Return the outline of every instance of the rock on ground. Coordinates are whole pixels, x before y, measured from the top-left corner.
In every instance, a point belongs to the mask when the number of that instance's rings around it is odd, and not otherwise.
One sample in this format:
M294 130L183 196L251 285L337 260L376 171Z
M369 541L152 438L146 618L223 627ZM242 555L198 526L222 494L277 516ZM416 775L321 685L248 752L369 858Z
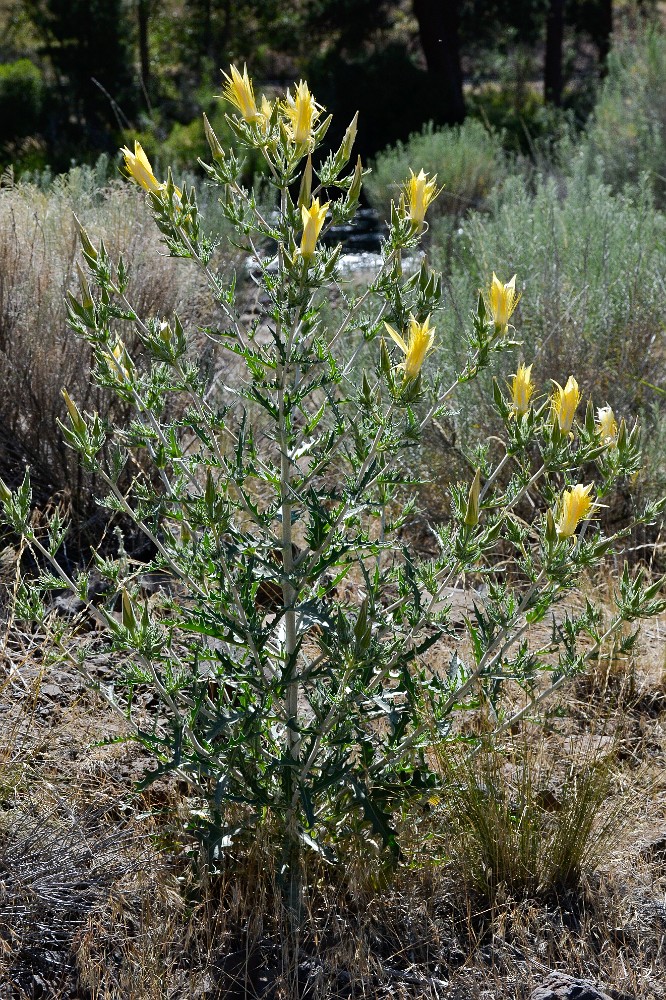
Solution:
M532 992L530 1000L611 1000L610 996L589 981L575 978L556 971L548 976L546 980Z

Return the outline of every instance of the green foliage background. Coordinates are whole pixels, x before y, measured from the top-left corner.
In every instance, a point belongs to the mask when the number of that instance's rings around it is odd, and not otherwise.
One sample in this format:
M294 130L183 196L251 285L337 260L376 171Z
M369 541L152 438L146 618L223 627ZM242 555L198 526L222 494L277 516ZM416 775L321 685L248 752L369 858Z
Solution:
M0 10L0 65L11 65L28 58L39 75L26 88L42 90L18 124L4 118L0 140L0 163L32 169L37 162L61 170L115 148L123 128L152 133L163 144L174 129L173 150L182 147L182 128L189 126L219 88L219 70L231 62L248 63L256 80L271 88L305 76L336 115L334 130L360 108L364 129L359 151L365 158L429 122L445 123L452 120L442 81L424 54L420 33L439 8L437 0L282 0L164 0L159 4L121 0L8 0ZM448 5L443 44L452 46L460 80L466 83L467 113L506 131L507 146L528 151L531 138L551 132L554 120L543 108L541 77L549 4L544 0L522 0L517 4L499 4L491 0L456 0ZM579 115L586 114L608 50L607 0L568 0L562 62L565 82L564 103ZM654 4L643 3L639 20L655 20ZM633 20L624 7L616 10L616 25Z

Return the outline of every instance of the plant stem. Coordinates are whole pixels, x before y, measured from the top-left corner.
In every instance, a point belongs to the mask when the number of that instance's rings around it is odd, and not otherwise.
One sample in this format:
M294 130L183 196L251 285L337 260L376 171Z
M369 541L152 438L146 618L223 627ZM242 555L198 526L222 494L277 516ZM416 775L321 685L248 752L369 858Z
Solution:
M537 695L530 699L524 707L504 721L501 725L496 728L492 735L493 739L514 726L520 721L531 711L544 701L566 681L571 678L570 674L564 673ZM588 660L598 652L606 641L614 635L623 623L625 619L618 615L604 634L585 655L584 659ZM470 751L469 758L473 757L478 751L478 747Z
M285 830L283 895L292 922L297 926L300 921L301 872L300 868L297 803L293 788L294 775L298 773L300 749L300 736L298 730L298 714L299 684L296 657L298 639L296 625L296 606L297 592L292 581L294 567L293 563L291 461L289 451L288 415L285 408L287 381L290 375L293 334L297 324L293 325L284 338L285 361L278 368L278 394L277 438L280 450L280 477L282 588L285 638L284 645L284 658L287 676L284 704L286 720L286 743L287 759L284 766L283 789L286 809ZM287 190L283 187L281 191L281 211L283 218L287 207ZM279 256L279 269L284 283L284 250L280 245Z

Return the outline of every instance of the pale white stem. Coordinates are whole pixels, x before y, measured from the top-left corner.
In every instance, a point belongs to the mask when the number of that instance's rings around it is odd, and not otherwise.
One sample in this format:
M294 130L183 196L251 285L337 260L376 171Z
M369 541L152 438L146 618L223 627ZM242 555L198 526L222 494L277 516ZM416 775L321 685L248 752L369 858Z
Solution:
M494 739L515 725L531 712L540 704L549 698L551 694L564 684L566 680L570 679L570 675L564 674L535 696L520 710L505 721L493 731L492 738ZM585 655L584 659L587 660L597 653L606 641L614 635L625 620L618 616L600 639ZM476 755L479 750L478 746L469 753L470 758Z

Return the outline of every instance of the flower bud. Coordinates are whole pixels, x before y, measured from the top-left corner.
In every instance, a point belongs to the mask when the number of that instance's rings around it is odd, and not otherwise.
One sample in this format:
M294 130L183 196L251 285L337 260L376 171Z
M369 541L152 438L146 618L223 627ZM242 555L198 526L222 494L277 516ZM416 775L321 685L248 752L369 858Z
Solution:
M389 380L391 376L392 368L390 356L385 339L382 337L380 341L380 369L383 375Z
M305 167L303 171L299 193L298 202L299 209L309 205L311 201L312 181L313 172L312 169L312 161L311 154L308 154Z
M361 159L359 155L355 168L354 173L347 197L347 201L351 203L357 201L360 195L363 171Z
M66 389L64 387L61 392L67 407L72 425L77 434L83 433L86 429L86 424L79 411L76 405L69 395Z
M75 224L77 228L83 252L88 257L92 259L92 261L97 261L98 253L96 249L90 240L86 231L75 214L74 215Z
M224 151L220 144L218 139L205 113L203 115L205 135L213 157L216 162L221 164L224 160L225 156Z
M551 510L549 509L546 516L546 524L545 537L547 545L554 545L557 540L557 531L553 514Z
M122 624L131 632L136 631L137 623L132 603L130 596L126 590L122 590Z
M77 260L76 264L76 268L82 294L82 305L85 309L89 309L93 307L94 303L87 278L83 270Z
M479 518L480 484L481 486L481 469L477 468L469 491L466 511L464 520L464 524L469 527L474 527L478 524Z
M357 111L353 118L344 135L338 154L343 162L347 162L350 158L352 149L356 138L359 112Z

